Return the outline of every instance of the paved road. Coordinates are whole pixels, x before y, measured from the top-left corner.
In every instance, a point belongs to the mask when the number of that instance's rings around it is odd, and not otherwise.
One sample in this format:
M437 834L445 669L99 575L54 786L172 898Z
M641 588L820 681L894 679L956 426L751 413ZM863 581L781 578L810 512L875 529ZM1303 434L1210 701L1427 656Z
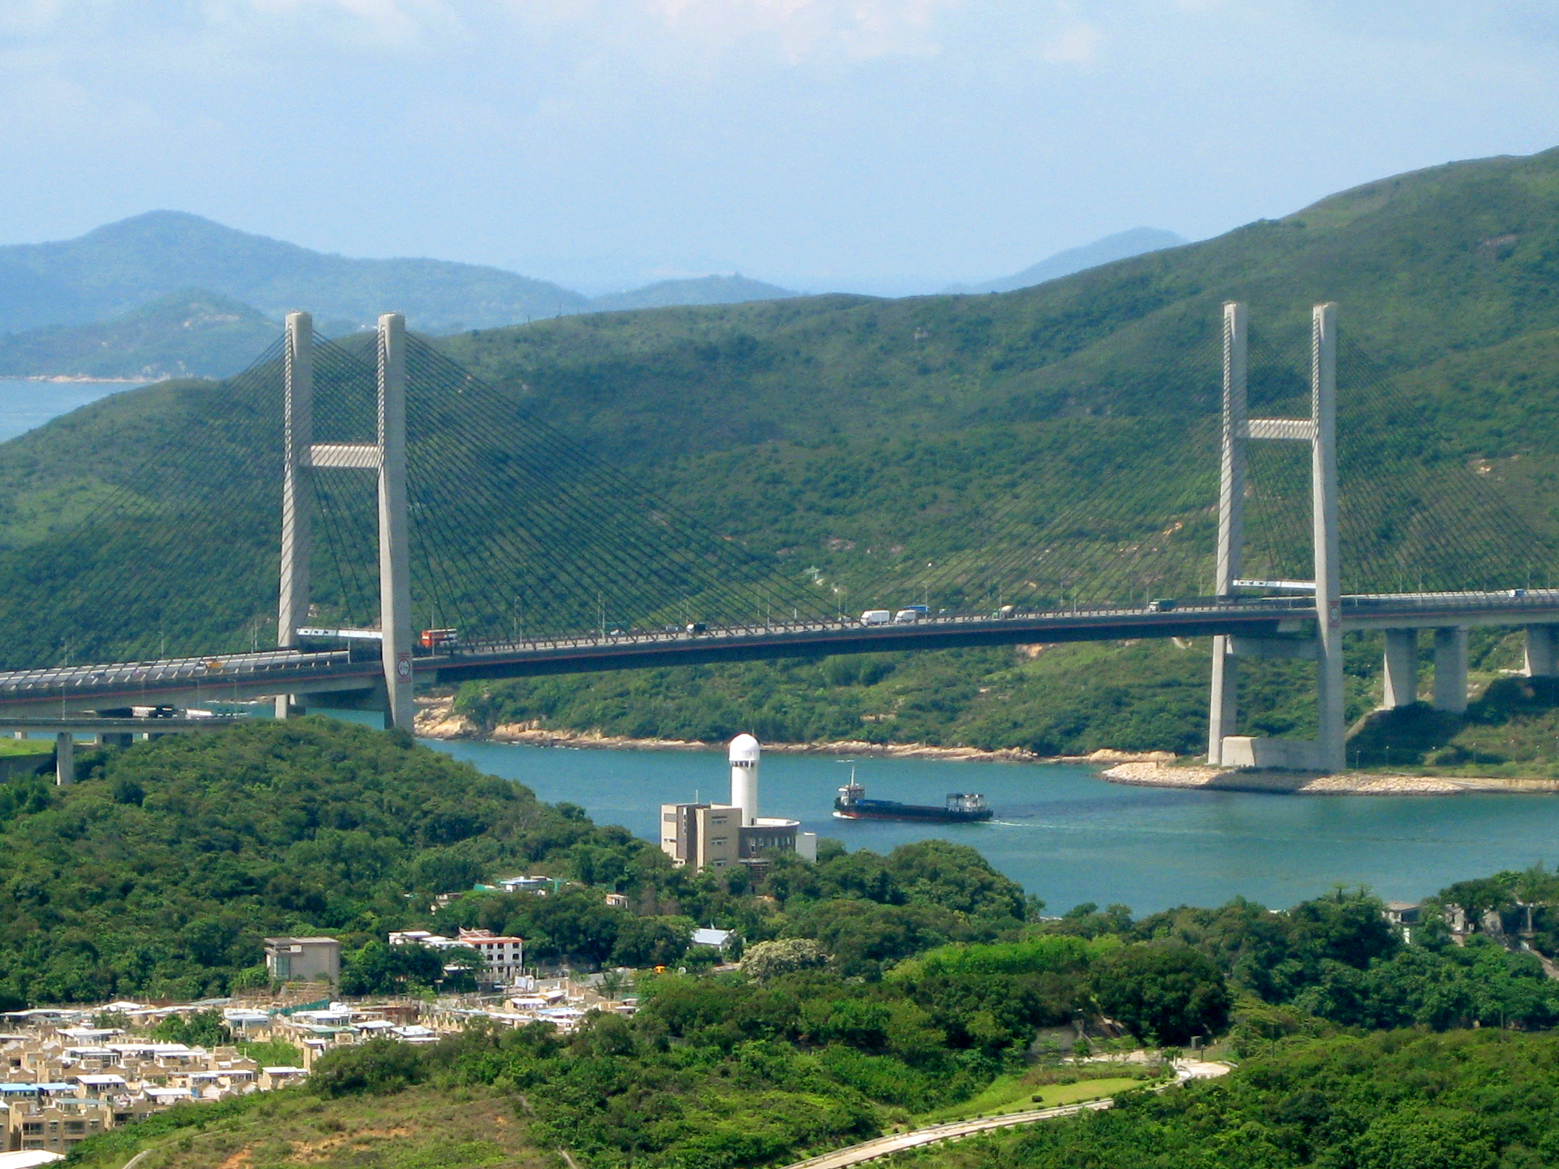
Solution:
M785 1169L842 1169L903 1151L978 1133L1075 1115L1088 1111L1103 1111L1113 1106L1114 1098L1104 1098L1075 1104L940 1124L878 1138L790 1165ZM1168 1087L1194 1079L1212 1078L1227 1073L1230 1066L1216 1063L1184 1061L1176 1064L1176 1080L1152 1090L1161 1091Z
M941 1124L879 1138L794 1164L786 1169L841 1169L902 1151L986 1131L1106 1109L1114 1105L1113 1097L1076 1104L1009 1114L981 1119Z

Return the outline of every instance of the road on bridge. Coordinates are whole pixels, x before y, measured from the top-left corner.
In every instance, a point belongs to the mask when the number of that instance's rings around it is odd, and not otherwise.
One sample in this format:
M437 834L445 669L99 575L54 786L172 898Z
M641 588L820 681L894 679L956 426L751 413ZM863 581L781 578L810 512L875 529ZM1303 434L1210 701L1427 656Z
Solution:
M837 654L1019 644L1203 636L1217 633L1266 639L1299 634L1315 617L1313 598L1244 597L1040 612L938 615L908 623L867 626L856 619L614 633L466 645L455 652L419 657L415 668L418 681L446 685L477 679ZM273 695L366 692L384 683L377 645L370 649L313 651L286 649L138 662L50 667L0 673L0 712L25 716L44 710L56 715L137 705L195 705ZM1500 592L1344 596L1339 619L1344 630L1559 623L1559 590L1510 590Z

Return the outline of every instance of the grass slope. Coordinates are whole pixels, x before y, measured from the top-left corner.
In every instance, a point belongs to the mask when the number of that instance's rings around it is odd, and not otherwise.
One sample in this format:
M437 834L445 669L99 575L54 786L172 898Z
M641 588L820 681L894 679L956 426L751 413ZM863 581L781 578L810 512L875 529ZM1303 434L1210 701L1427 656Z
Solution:
M73 1155L83 1169L118 1169L138 1151L146 1153L137 1169L274 1169L279 1166L306 1164L321 1169L475 1169L540 1169L554 1165L554 1158L530 1142L527 1125L507 1098L485 1090L445 1091L416 1087L394 1095L327 1101L298 1090L247 1098L234 1103L179 1110L100 1137Z
M1350 1165L1378 1169L1471 1169L1550 1164L1559 1150L1544 1116L1559 1081L1559 1041L1553 1034L1529 1035L1484 1031L1438 1036L1398 1032L1295 1042L1271 1056L1250 1061L1227 1077L1154 1096L1133 1097L1108 1112L942 1146L896 1159L896 1164L935 1169L1055 1169L1085 1165L1099 1169L1217 1169L1254 1166Z

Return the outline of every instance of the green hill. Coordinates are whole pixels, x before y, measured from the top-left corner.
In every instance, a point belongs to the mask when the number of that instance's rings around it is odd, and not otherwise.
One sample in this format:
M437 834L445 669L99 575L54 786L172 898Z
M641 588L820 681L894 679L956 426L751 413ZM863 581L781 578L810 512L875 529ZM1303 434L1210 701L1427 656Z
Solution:
M181 212L154 211L101 227L74 240L0 247L0 333L52 325L84 323L135 310L157 298L194 285L252 305L273 319L305 306L320 319L370 325L382 311L404 311L415 328L434 331L491 326L583 309L588 299L559 286L490 267L427 259L356 259L324 254Z
M1394 372L1412 371L1431 400L1473 392L1482 406L1505 391L1500 362L1469 384L1453 385L1451 369L1468 370L1467 354L1518 341L1542 347L1544 334L1559 328L1559 149L1528 157L1459 163L1378 181L1329 198L1282 219L1256 222L1212 240L1120 261L1006 295L895 299L825 297L642 315L578 318L449 339L450 354L592 441L639 459L774 440L807 443L835 434L876 439L1077 417L1122 416L1180 417L1208 412L1215 401L1218 304L1233 298L1250 303L1254 328L1303 370L1311 303L1336 299L1344 333ZM1540 383L1519 390L1540 413L1539 427L1502 443L1535 450L1551 441L1555 425ZM1477 426L1456 438L1470 450L1495 438ZM1207 364L1188 373L1182 364L1194 355Z
M439 345L535 416L561 428L621 472L799 583L821 579L843 608L906 601L922 562L958 566L930 603L970 605L1012 598L1036 542L1081 563L1123 595L1185 595L1206 590L1214 465L1208 425L1218 397L1218 304L1239 297L1253 307L1253 408L1280 414L1303 403L1310 304L1329 298L1341 303L1345 586L1390 588L1406 581L1528 583L1551 570L1451 549L1426 570L1410 561L1414 537L1470 482L1501 496L1532 526L1552 530L1559 515L1559 290L1559 150L1461 163L1382 180L1208 241L1120 261L1013 293L890 301L838 296L576 316L444 338ZM237 645L271 622L276 484L238 481L237 467L277 443L275 406L241 388L184 383L118 396L0 449L0 542L13 549L7 598L13 662L108 652L131 623L192 647L221 630ZM1067 747L1194 744L1202 699L1170 647L1155 647L1146 662L1119 670L1118 710L1160 693L1164 712L1117 742L1106 741L1088 680L1126 660L1081 655L1058 687L1083 697L1054 709ZM61 534L70 521L110 498L167 534L184 579L222 596L217 606L148 572L136 620L104 617L116 559L157 541ZM984 705L1015 693L1008 714L948 713L938 733L958 738L966 715L1019 745L1058 740L1024 734L1058 694L1024 679L1059 666L981 660L958 675ZM1290 669L1277 666L1247 714L1257 727L1303 726L1305 701ZM1299 471L1276 455L1256 469L1273 532L1295 522ZM179 426L195 426L213 445L201 464L154 473L139 460ZM499 582L489 551L443 546L448 573ZM23 605L27 597L51 597L59 566L85 557L68 605ZM1301 572L1303 548L1292 542L1251 552L1274 571ZM1518 526L1489 511L1470 520L1509 545L1523 542ZM224 534L221 554L195 540L197 503ZM541 513L487 499L490 518L522 527ZM1368 708L1372 651L1360 640L1356 713ZM427 425L481 428L487 420L452 409ZM1167 549L1150 576L1122 548ZM604 709L581 690L555 709ZM590 578L564 540L549 553ZM1511 647L1489 644L1488 669L1504 668ZM1170 697L1162 683L1184 675L1186 689ZM1013 670L1012 690L985 675ZM1026 595L1063 597L1041 581Z
M154 379L191 376L222 377L237 372L274 341L279 325L250 306L221 295L196 289L170 293L132 311L103 322L71 326L53 326L0 337L0 375Z
M62 790L43 780L15 780L0 786L0 921L7 944L0 953L0 1003L106 1000L129 993L188 999L264 982L262 940L265 935L331 930L361 942L423 917L431 892L469 889L473 881L550 859L556 864L578 841L612 842L579 816L538 802L521 786L487 776L394 734L312 719L285 723L255 723L205 735L170 736L125 750L92 752L78 758L79 784Z

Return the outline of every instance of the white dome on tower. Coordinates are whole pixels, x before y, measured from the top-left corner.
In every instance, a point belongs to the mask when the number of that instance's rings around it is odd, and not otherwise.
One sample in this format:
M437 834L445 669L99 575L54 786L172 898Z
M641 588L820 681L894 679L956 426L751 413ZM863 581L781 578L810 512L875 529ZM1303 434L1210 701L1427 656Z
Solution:
M761 750L758 740L750 734L744 733L733 738L729 745L729 761L734 764L738 762L756 764L760 758Z
M741 734L732 740L729 746L729 761L731 772L731 805L741 809L741 821L744 826L754 826L758 812L758 780L760 749L757 739L749 734Z

